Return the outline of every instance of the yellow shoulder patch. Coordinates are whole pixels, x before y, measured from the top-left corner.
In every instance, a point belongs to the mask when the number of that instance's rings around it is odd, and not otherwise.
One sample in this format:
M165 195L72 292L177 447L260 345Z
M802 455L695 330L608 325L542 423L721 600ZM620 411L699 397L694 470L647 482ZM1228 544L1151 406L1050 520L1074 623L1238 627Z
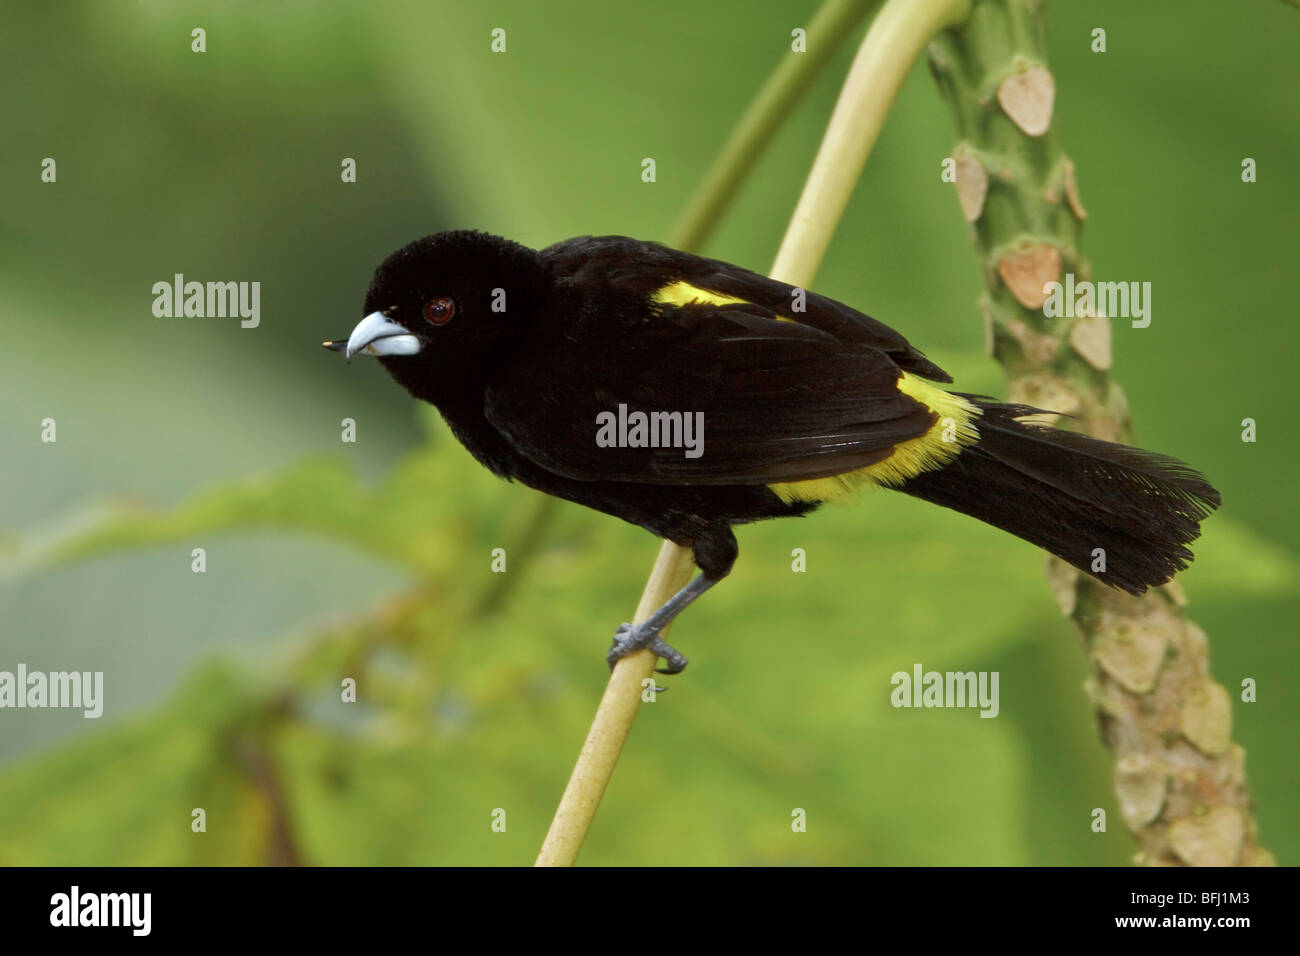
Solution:
M930 408L936 415L936 421L924 434L896 445L888 458L874 464L838 475L801 481L770 484L769 488L786 502L825 502L851 494L866 485L896 486L921 473L942 468L955 459L963 448L978 441L979 436L975 421L981 413L976 405L904 371L896 384L900 391Z
M652 296L651 301L656 304L679 306L700 303L722 306L734 304L751 304L748 300L700 288L684 280L677 280L658 289ZM779 321L795 321L785 316L775 316Z
M718 305L737 304L746 302L747 300L722 294L699 288L684 280L678 280L662 287L656 291L652 297L652 301L659 304L682 306L697 302Z

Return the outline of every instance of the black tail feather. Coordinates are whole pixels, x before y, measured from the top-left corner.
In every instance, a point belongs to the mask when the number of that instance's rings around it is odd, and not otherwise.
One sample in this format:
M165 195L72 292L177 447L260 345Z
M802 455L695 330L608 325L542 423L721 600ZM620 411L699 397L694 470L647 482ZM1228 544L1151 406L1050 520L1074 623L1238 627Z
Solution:
M1098 580L1137 595L1170 579L1193 559L1188 545L1200 535L1200 522L1220 505L1220 496L1202 475L1178 459L1016 419L1041 412L1026 406L998 404L969 396L984 412L977 424L981 438L944 468L913 477L899 489L916 497L968 514L1045 549ZM1098 548L1104 551L1104 571L1096 571Z

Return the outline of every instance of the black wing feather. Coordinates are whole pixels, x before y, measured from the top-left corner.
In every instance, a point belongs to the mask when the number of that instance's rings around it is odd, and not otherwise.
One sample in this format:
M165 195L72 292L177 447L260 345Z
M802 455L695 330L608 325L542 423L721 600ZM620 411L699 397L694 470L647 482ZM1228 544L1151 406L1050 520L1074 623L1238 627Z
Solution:
M582 339L592 351L578 375L559 372L574 367L573 344L559 316L522 351L527 357L504 367L487 392L485 414L517 451L551 471L580 480L606 480L670 484L760 484L826 477L869 465L887 457L897 443L923 435L935 419L930 409L897 390L900 368L882 351L861 346L846 346L822 330L727 307L695 304L667 310L633 334L614 315L605 317L602 336L587 328ZM687 459L682 448L622 448L597 446L597 414L616 411L620 403L630 411L703 413L703 455Z
M598 281L629 292L645 301L667 283L681 279L707 290L747 300L769 315L783 315L798 323L824 331L846 345L856 345L879 350L901 369L938 382L951 382L953 378L928 359L895 330L873 318L836 301L805 290L806 312L791 313L793 286L724 262L681 252L659 244L614 236L597 237L587 236L567 240L542 250L542 258L550 263L555 275L582 287Z

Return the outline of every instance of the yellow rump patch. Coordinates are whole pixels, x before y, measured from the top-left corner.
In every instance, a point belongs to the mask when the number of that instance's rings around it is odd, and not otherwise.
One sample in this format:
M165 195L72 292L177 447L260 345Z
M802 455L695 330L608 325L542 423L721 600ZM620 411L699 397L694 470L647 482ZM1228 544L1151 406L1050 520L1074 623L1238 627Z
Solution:
M963 448L978 441L979 435L974 422L982 414L977 407L965 399L950 393L904 371L896 384L900 391L930 408L937 415L936 422L922 435L897 444L885 460L843 474L808 480L772 484L767 487L787 502L825 502L851 494L866 485L896 486L921 473L942 468L956 458Z
M851 494L866 485L896 486L921 473L942 468L956 458L963 448L978 441L979 435L974 423L981 413L976 405L904 371L896 384L899 391L920 402L936 414L936 421L922 436L896 444L888 458L874 464L838 475L815 479L769 484L769 488L786 502L825 502ZM651 298L652 303L675 306L703 303L721 306L746 303L747 300L698 287L684 280L677 280L658 289ZM780 321L796 321L786 316L776 316Z
M652 303L664 305L683 306L695 303L701 303L722 306L734 304L751 304L748 300L700 288L684 280L677 280L658 289L651 298ZM781 321L795 321L788 317L779 315L775 317Z

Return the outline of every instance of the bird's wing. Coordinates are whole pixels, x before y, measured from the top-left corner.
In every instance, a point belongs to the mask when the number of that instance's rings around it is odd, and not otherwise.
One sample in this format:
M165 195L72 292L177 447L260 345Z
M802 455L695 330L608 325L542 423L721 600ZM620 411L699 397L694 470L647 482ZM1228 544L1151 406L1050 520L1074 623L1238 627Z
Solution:
M729 305L778 316L828 333L846 345L857 345L882 351L898 368L934 381L949 383L953 379L908 342L903 335L878 320L834 300L724 262L675 250L660 244L618 236L586 236L567 240L545 249L540 255L552 265L555 274L582 287L602 283L647 301L674 306L696 302Z
M764 484L811 480L851 472L888 459L899 445L928 435L938 416L930 406L899 389L907 377L886 352L863 345L846 345L828 332L775 317L761 307L696 303L660 307L654 319L634 329L612 317L599 335L587 324L580 344L558 331L524 350L527 357L505 365L486 393L485 415L520 453L551 471L580 480L606 480L669 484ZM634 412L646 415L639 445Z

